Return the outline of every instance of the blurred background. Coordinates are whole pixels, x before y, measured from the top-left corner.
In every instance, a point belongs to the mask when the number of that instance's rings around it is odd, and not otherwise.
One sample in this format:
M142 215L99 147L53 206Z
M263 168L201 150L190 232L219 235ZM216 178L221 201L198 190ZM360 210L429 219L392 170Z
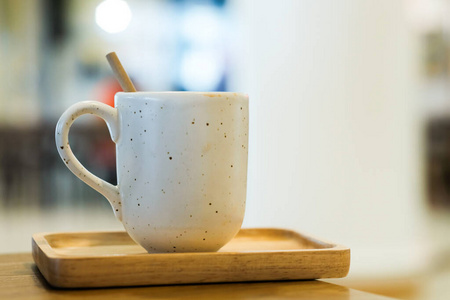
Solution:
M191 0L0 0L0 253L29 252L31 236L34 232L100 230L123 230L106 200L72 175L59 158L54 143L54 129L59 116L73 103L84 100L96 100L112 105L114 93L120 90L104 57L109 51L116 51L139 90L233 91L246 92L250 97L250 136L247 209L243 227L274 227L289 228L348 246L353 251L349 277L329 281L355 288L404 299L449 299L450 272L450 0ZM85 115L72 127L70 139L75 153L82 163L97 175L115 184L115 160L114 147L104 122Z

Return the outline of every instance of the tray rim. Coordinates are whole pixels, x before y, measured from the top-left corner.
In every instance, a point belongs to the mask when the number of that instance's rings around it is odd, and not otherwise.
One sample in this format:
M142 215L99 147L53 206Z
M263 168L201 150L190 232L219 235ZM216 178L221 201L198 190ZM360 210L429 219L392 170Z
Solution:
M50 259L61 259L66 260L75 259L104 259L122 257L138 257L144 259L144 257L165 256L171 257L176 256L189 256L210 255L214 256L235 255L243 255L267 253L275 254L284 253L302 253L336 251L350 251L350 248L345 246L327 241L323 239L319 239L308 234L300 233L290 229L266 227L260 228L243 228L238 232L245 231L277 231L287 233L294 236L298 236L313 243L325 245L328 247L321 248L299 249L273 250L238 251L216 252L191 252L169 253L150 253L128 254L116 254L108 256L104 255L74 256L76 255L62 255L57 253L46 238L46 236L55 235L94 234L109 233L127 234L125 230L85 231L61 232L48 232L34 233L32 236L32 248L38 248Z

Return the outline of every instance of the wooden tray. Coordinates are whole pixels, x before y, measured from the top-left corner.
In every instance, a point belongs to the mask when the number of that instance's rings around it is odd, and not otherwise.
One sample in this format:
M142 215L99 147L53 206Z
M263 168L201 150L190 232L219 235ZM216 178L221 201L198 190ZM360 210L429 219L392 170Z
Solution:
M292 231L280 229L242 229L237 236L218 252L190 253L149 254L132 240L126 232L34 233L32 240L32 252L35 263L48 282L53 286L66 288L128 286L228 282L291 280L346 277L350 263L350 249L299 234Z

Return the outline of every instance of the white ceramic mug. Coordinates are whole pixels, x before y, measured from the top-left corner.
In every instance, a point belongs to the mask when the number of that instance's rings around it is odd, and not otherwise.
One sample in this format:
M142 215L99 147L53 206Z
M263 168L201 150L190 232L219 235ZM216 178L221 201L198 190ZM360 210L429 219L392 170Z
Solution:
M240 228L244 217L246 194L248 147L248 95L224 92L216 93L182 92L136 92L132 93L117 93L115 97L115 108L93 101L86 101L75 104L65 111L58 122L55 135L58 152L69 169L82 180L107 198L111 204L116 215L132 238L149 252L193 252L216 251L233 238ZM97 115L106 121L112 138L116 145L116 156L118 185L114 186L97 177L84 168L72 153L68 139L69 130L74 120L84 114Z

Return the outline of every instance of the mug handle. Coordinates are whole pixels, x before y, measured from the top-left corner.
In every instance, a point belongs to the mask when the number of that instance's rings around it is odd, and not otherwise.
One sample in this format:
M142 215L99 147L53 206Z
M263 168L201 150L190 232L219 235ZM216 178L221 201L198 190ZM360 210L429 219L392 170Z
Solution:
M69 131L71 126L76 119L82 115L87 114L95 115L103 119L107 124L112 140L116 143L119 137L119 118L117 109L102 103L94 101L84 101L75 104L68 108L61 116L57 124L55 132L55 139L58 152L65 164L76 176L105 197L110 203L118 220L122 221L122 212L120 198L119 188L101 179L90 172L84 167L74 155L70 147L68 137Z

